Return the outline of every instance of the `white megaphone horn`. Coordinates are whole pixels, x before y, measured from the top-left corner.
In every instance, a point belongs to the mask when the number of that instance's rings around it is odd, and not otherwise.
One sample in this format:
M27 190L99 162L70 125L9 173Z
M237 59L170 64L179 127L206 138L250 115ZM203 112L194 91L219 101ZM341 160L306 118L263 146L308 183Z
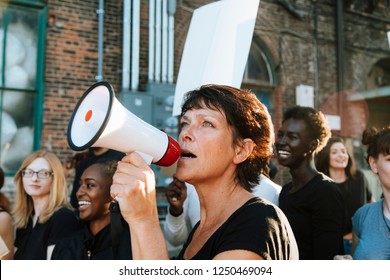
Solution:
M145 160L149 164L153 163L160 166L169 166L175 163L180 155L180 146L175 140L164 132L156 128L139 118L129 111L115 98L115 94L111 85L107 82L103 81L92 85L83 95L79 101L71 117L68 128L67 137L69 145L74 151L81 151L91 147L102 147L111 149L126 153L137 151Z

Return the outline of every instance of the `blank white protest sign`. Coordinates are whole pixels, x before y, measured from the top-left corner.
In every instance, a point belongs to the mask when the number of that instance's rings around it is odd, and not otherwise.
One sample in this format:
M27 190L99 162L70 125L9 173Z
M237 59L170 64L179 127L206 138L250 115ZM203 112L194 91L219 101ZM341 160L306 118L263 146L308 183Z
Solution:
M240 88L250 48L255 23L260 0L225 0L212 3L201 7L195 10L193 15L191 21L184 48L176 85L173 112L173 116L180 115L183 98L185 93L195 89L204 84L223 84Z

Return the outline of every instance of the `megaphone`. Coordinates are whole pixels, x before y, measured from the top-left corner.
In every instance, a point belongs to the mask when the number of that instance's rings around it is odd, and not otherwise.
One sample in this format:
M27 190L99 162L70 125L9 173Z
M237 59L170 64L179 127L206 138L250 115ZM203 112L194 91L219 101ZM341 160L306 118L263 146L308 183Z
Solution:
M76 151L81 151L91 147L102 147L111 149L126 153L136 151L143 157L148 164L152 163L161 166L170 166L176 162L180 154L180 146L175 140L164 132L156 128L139 118L129 111L115 98L115 94L111 85L107 81L103 81L94 84L85 92L77 104L73 112L68 126L67 137L68 143L71 148Z

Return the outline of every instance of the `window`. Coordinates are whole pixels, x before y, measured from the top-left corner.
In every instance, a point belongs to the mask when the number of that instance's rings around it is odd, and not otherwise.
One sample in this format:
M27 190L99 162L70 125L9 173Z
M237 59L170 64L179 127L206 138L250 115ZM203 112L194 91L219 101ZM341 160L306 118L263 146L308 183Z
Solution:
M256 95L260 101L266 105L271 113L272 111L272 102L271 95L275 82L272 63L267 54L266 49L257 41L253 39L251 46L246 67L244 74L243 81L243 88L248 88L252 90Z
M28 5L25 0L23 5L0 3L0 114L0 144L0 164L6 173L13 173L18 169L23 159L39 145L39 139L41 123L43 91L43 36L45 25L43 24L46 13L44 6L32 1Z

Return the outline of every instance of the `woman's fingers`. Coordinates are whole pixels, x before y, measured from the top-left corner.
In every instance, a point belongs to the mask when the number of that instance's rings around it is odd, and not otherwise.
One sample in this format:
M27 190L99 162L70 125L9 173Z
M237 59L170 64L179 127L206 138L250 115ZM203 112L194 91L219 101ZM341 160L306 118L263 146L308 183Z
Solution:
M113 181L110 192L112 197L119 202L122 215L127 221L144 217L148 215L153 215L156 207L155 186L155 180L153 171L137 153L133 152L133 153L126 155L118 164L117 170L113 177Z

